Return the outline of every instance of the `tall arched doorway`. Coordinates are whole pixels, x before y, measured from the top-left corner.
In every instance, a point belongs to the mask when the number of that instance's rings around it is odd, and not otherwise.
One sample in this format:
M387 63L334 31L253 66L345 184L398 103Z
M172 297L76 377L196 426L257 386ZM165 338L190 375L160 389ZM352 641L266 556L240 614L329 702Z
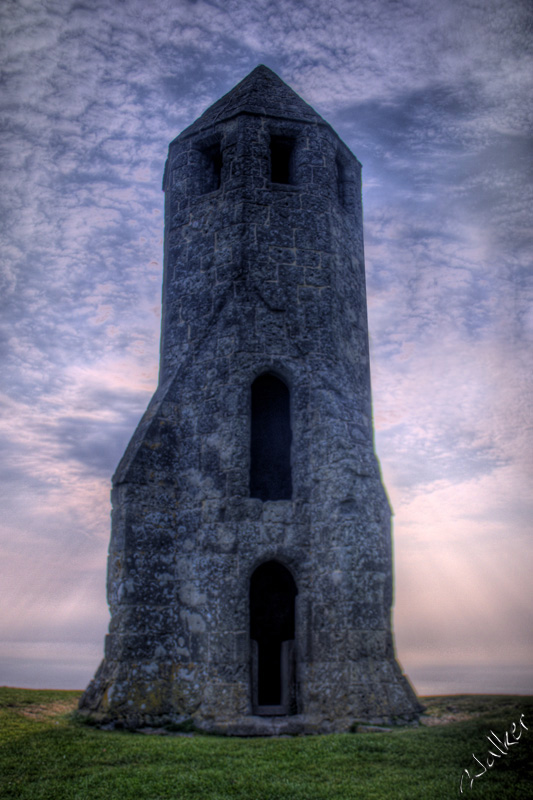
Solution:
M290 571L277 561L269 561L259 566L252 575L250 587L250 632L252 659L251 671L252 691L252 709L254 714L263 715L284 715L296 712L295 663L295 600L297 593L297 588Z

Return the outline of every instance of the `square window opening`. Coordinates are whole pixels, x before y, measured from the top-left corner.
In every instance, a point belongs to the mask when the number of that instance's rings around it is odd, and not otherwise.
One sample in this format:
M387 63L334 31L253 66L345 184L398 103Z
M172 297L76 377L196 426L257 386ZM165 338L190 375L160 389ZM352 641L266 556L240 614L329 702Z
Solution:
M221 186L222 166L222 155L220 143L216 143L201 150L202 158L202 172L201 193L203 194L218 190Z
M270 180L274 183L290 185L295 183L293 156L294 150L294 140L284 137L276 136L272 136L270 142L270 161L271 171Z
M336 177L337 197L342 207L346 207L347 202L346 171L346 167L338 156L335 163L336 167Z

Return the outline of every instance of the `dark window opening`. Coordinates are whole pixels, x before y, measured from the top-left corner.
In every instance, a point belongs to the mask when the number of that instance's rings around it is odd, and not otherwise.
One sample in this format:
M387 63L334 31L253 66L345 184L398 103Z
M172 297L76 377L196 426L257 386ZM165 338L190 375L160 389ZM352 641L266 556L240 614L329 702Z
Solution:
M270 374L265 374L258 377L253 383L251 389L251 440L250 463L250 496L264 500L277 500L292 499L292 483L290 454L292 437L290 419L290 397L288 388L280 379Z
M340 204L344 207L346 204L346 170L344 165L338 156L336 159L336 172L337 194Z
M294 649L295 629L295 598L298 590L291 574L283 565L275 561L270 561L258 567L252 575L250 587L250 637L252 641L252 696L254 713L273 714L296 713Z
M293 159L294 141L288 138L272 136L270 142L271 182L282 184L293 184L294 180Z
M222 162L222 156L220 142L205 148L201 151L202 157L202 180L201 193L206 193L214 191L220 188L221 184Z

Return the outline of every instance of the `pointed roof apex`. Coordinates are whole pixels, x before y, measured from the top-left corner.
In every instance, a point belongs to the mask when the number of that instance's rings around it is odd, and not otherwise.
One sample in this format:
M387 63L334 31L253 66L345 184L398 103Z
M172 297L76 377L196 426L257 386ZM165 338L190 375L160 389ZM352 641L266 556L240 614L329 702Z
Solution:
M296 119L308 122L325 122L309 104L308 104L269 68L261 64L254 68L243 80L206 110L194 123L182 132L187 134L196 133L209 126L243 113L254 114L287 119Z

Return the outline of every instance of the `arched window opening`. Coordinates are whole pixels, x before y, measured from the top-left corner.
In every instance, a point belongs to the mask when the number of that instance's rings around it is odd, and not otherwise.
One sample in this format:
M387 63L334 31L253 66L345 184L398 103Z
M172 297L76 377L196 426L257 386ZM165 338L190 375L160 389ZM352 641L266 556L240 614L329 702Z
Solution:
M250 464L250 496L264 500L275 500L292 499L292 485L290 453L292 436L290 418L290 395L287 386L279 379L271 374L265 374L258 377L253 383L251 389L251 441Z
M283 565L276 561L269 561L259 566L252 575L250 587L250 636L252 648L252 699L253 713L267 715L296 713L295 664L295 598L297 594L297 587L291 574Z

